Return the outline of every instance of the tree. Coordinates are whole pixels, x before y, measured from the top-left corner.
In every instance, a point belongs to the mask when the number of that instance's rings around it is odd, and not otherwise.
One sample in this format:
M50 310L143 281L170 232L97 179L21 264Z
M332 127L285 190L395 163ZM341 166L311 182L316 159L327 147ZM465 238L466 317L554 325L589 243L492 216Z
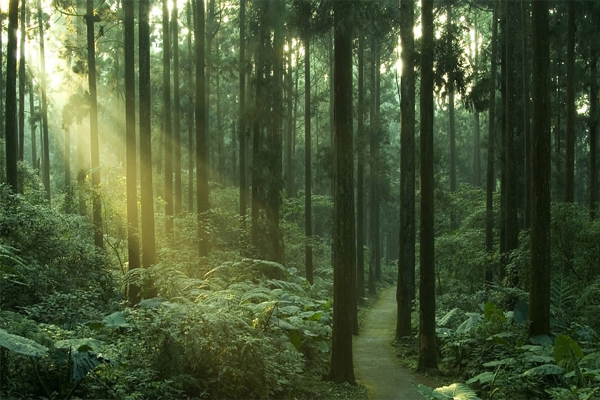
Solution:
M396 340L412 334L411 319L412 303L415 296L415 187L415 82L414 62L415 58L413 27L414 23L414 2L405 0L401 2L400 15L400 31L402 47L401 105L401 146L400 187L400 222L397 299L398 311L396 334Z
M370 244L369 291L373 295L376 290L375 281L381 280L380 227L380 202L381 158L380 152L381 132L381 127L379 111L380 79L380 48L381 44L378 35L374 34L372 37L371 48L371 67L370 74L371 94L370 117L370 154L369 163L371 183L370 188Z
M156 263L155 231L154 214L152 172L151 131L151 94L150 71L150 37L149 14L150 8L149 0L139 0L139 90L140 162L141 215L142 243L142 267L148 268Z
M304 62L305 74L304 78L305 86L304 126L305 142L305 234L307 241L305 248L305 258L306 280L312 284L314 280L313 273L312 246L311 242L312 238L312 172L311 155L312 151L311 146L311 86L310 63L311 48L310 44L311 38L310 29L306 29L303 33L304 53ZM310 7L310 3L306 2L299 3L304 7Z
M162 0L162 19L163 61L163 80L162 84L163 98L163 126L165 157L164 156L165 164L164 170L165 176L165 218L167 235L171 235L173 228L173 156L172 152L173 144L171 120L171 91L170 46L169 17L168 0Z
M575 85L574 80L575 58L574 52L575 48L575 32L576 28L575 21L575 6L573 1L569 1L567 4L568 9L567 14L567 83L566 87L567 95L566 101L567 115L566 127L565 156L565 186L564 201L572 203L574 200L574 184L575 152Z
M17 61L17 35L18 13L18 0L10 0L8 14L9 22L8 29L6 90L6 125L5 131L6 167L7 182L14 192L18 192L17 165L18 141L16 121L17 107L16 95Z
M365 59L364 54L365 40L365 36L363 28L359 28L358 51L358 88L357 111L357 185L356 195L357 197L356 224L356 251L357 255L356 259L357 287L357 296L359 299L365 297L364 260L364 250L365 240L364 236L365 228L365 207L364 203L365 197L364 179L365 159L364 145L366 140L365 136L365 90L364 79Z
M40 59L40 76L41 98L42 130L42 174L46 197L46 201L50 202L51 198L50 179L49 144L48 121L47 90L46 80L45 57L44 32L44 26L42 14L41 0L40 0L38 4L39 45ZM8 61L7 63L7 74L8 72ZM8 82L7 84L7 95L8 93ZM14 114L7 114L8 115L16 115Z
M94 22L95 18L93 0L87 0L86 5L87 46L88 56L87 54L90 103L90 135L92 176L91 180L92 186L92 193L93 219L95 231L94 238L95 245L101 248L104 248L103 239L102 214L101 209L100 186L99 144L98 137L98 109L97 98L96 75L95 40Z
M550 330L550 184L551 147L550 142L550 102L548 86L549 76L549 12L547 2L535 1L532 4L532 44L533 48L532 91L533 98L532 165L533 182L532 189L532 204L531 227L531 282L529 302L530 335L549 334Z
M352 105L352 40L351 4L344 2L333 2L335 34L334 61L334 124L335 128L334 177L334 240L333 245L334 259L334 288L333 301L334 307L332 341L332 356L329 377L334 382L355 382L352 358L352 299L355 295L356 280L354 272L355 260L353 162Z
M246 82L245 83L246 73L246 64L245 51L246 39L245 35L246 23L246 0L240 0L239 21L239 72L239 116L238 114L239 124L239 186L240 208L240 216L242 227L245 227L248 191L246 181L246 159L247 147L246 143L247 133L247 126L245 118Z
M488 132L487 166L486 189L486 223L485 227L486 237L486 251L491 254L493 251L493 243L494 239L493 234L494 219L493 200L493 195L496 186L495 165L496 100L497 41L498 21L498 1L494 1L493 12L491 46L491 56L490 79L491 79L489 101ZM485 279L488 284L492 283L492 268L488 266L485 272Z
M24 161L24 150L25 106L25 85L26 81L25 64L25 26L26 4L26 0L22 0L21 5L20 27L19 60L18 74L19 76L19 102L18 125L19 138L18 143L18 161ZM22 191L22 187L18 189Z
M455 94L454 71L454 67L448 71L448 110L450 159L450 192L455 192L457 189L456 166L456 153L455 112ZM447 40L446 46L449 52L453 47L453 30L452 25L453 21L452 6L452 0L447 0L446 4L447 14L446 20ZM458 222L454 213L451 213L451 229L454 230L458 228Z
M138 230L137 180L136 118L135 101L135 48L134 37L135 33L134 20L134 5L132 1L126 1L122 3L124 15L125 90L126 124L126 164L127 218L128 227L127 232L129 272L140 267L140 262ZM128 290L128 299L131 304L136 304L139 300L140 289L139 285L131 284Z
M188 211L193 213L194 207L194 176L195 154L195 144L194 115L194 98L195 92L194 75L193 73L194 67L191 61L187 67L187 74L188 88L187 92L188 98L187 121L188 129ZM192 55L192 42L191 37L193 29L192 17L194 13L193 8L192 0L188 0L187 5L186 19L188 31L187 40L188 53Z
M178 21L179 15L177 1L173 1L173 6L171 18L171 29L173 37L173 121L174 125L172 134L173 138L172 142L174 147L173 160L174 182L174 214L179 215L182 211L182 198L181 153L181 121L180 102L181 98L180 91L180 71L179 48L179 26Z
M435 269L434 204L434 162L433 121L434 117L433 98L433 0L423 0L421 16L422 24L421 75L420 98L420 116L421 120L420 133L420 183L421 187L420 210L420 288L419 296L420 304L420 329L419 333L420 347L418 369L437 368L437 354L435 312Z
M196 64L196 78L195 107L196 119L195 125L196 133L196 159L197 205L198 225L199 255L203 257L208 255L208 238L205 231L207 222L206 213L209 209L208 165L207 146L206 102L205 69L205 23L204 0L196 0L196 18L194 26Z
M597 145L598 137L597 133L598 119L598 90L597 71L598 53L596 41L590 41L590 81L589 104L589 161L590 165L589 184L589 209L590 219L595 219L597 208L596 204L597 200ZM596 24L596 30L594 36L596 40L600 38L598 30L598 24ZM590 7L592 11L592 15L597 15L594 11L593 2Z

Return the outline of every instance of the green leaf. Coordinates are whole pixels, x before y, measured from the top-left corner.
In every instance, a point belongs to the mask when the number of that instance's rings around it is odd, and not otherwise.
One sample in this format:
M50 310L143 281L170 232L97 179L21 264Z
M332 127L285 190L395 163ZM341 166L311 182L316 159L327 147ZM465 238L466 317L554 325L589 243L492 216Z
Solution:
M528 315L529 311L527 303L522 301L518 301L515 306L514 311L514 318L516 323L522 325L524 325L528 323Z
M490 382L494 379L495 374L489 371L488 371L481 373L474 377L466 381L466 383L470 385L470 384L478 382L478 383L483 384Z
M0 329L0 346L4 347L11 351L24 355L34 357L39 357L45 355L49 349L30 339L17 335L7 333L4 329Z
M458 400L482 400L475 394L477 393L464 383L455 383L448 386L439 387L433 390L432 393L434 395L433 399ZM423 385L419 385L420 388Z
M72 354L73 366L71 378L72 382L81 380L91 371L100 364L105 363L112 365L116 364L115 362L109 359L103 357L93 352L89 351L80 351Z
M303 312L299 314L300 317L307 320L312 321L318 321L320 320L322 316L322 312L308 311L307 312Z
M583 353L577 342L568 336L561 334L557 336L554 345L554 357L557 364L561 361L566 358L571 358L573 355L579 358L583 358Z
M557 375L561 375L564 373L564 369L554 364L545 364L530 369L524 372L521 376L538 376Z
M318 343L318 347L321 352L325 353L329 352L330 349L327 343L323 341L319 341Z
M292 344L293 344L297 351L301 351L301 333L297 330L288 330L287 334Z
M535 345L550 346L552 346L553 342L551 338L547 335L535 335L530 338L530 342Z
M104 326L109 327L128 327L129 325L125 319L123 312L118 311L107 316L103 319Z
M97 353L101 351L102 342L98 340L89 338L85 338L83 339L72 339L62 340L55 342L54 346L58 349L73 349L77 351L86 351L90 350Z
M503 312L497 307L495 303L494 303L490 301L484 304L484 316L487 321L491 321L493 317L497 316L496 317L503 321L506 319Z

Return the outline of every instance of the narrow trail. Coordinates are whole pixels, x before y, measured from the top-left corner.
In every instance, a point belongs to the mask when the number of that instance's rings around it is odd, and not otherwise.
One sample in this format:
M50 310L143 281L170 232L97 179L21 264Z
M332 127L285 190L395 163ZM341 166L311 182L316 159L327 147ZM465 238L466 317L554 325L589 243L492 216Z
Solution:
M411 382L421 383L435 387L440 385L435 380L417 374L401 366L396 356L394 348L391 344L395 336L396 310L395 287L391 287L382 292L376 304L368 311L359 336L354 337L353 344L354 367L357 380L366 387L371 400L423 400L424 398L413 386Z

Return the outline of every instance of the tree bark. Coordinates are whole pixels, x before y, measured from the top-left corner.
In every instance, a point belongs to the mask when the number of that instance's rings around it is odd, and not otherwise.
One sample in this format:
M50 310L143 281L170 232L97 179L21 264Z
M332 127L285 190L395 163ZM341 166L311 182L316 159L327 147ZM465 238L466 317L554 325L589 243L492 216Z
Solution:
M494 222L493 195L496 186L495 163L496 101L497 40L498 14L498 1L494 1L491 44L491 67L490 72L491 80L489 101L487 165L486 190L486 250L489 254L493 254L493 230ZM492 268L488 265L485 271L485 280L487 284L491 284L493 280Z
M364 45L365 39L363 30L360 29L358 44L358 96L357 113L358 115L357 130L357 212L356 235L357 241L356 247L357 259L356 263L357 277L357 296L359 300L365 296L364 249L365 240L364 235L365 211L364 198L365 200L364 185L365 153L364 149L366 142L364 122L365 118L365 101L364 68L365 64L364 55Z
M179 14L177 1L173 1L173 5L171 19L171 28L173 43L173 110L173 138L172 142L174 147L173 158L174 184L174 214L179 215L182 211L182 203L181 148L181 119L180 100L181 96L180 91L180 71L179 48L179 26L178 22Z
M453 193L457 191L456 164L456 149L455 118L455 103L454 72L449 70L448 75L448 112L449 128L450 181L450 192ZM452 24L453 20L452 9L452 1L448 0L446 4L447 12L446 24L447 34L447 41L446 45L449 51L451 51L453 45L452 40ZM450 218L450 227L452 231L458 228L458 223L456 215L452 210Z
M334 123L335 127L334 178L334 240L333 244L334 258L334 273L332 355L329 379L335 382L355 382L353 366L352 347L353 301L355 301L356 278L354 272L355 258L353 164L352 101L352 39L349 15L352 5L345 2L334 2L335 45L334 50Z
M589 161L590 165L589 184L589 211L590 219L595 219L597 211L597 150L597 144L598 140L597 136L598 116L598 85L597 76L598 72L597 68L598 52L594 42L590 46L590 85L589 102L590 106L589 111Z
M42 102L41 106L42 122L42 161L43 165L42 170L43 181L46 194L46 200L50 203L51 198L50 179L49 146L47 99L46 71L45 70L45 52L43 24L41 1L39 2L38 21L39 26L40 66L40 74L41 98ZM9 114L7 109L7 115L16 115L16 109L13 114ZM9 73L8 66L8 59L7 62L7 78ZM8 94L8 79L7 81L7 96ZM8 122L9 118L7 118L7 124Z
M548 86L549 76L549 18L548 3L540 1L532 1L533 58L532 83L533 105L533 125L534 129L532 133L533 146L532 163L533 182L532 193L532 209L536 211L531 215L531 282L529 302L530 335L549 334L550 330L550 179L551 150L550 139L550 103Z
M24 153L25 109L25 95L26 73L25 66L26 68L25 57L25 26L26 4L26 0L22 0L21 3L20 29L19 60L19 67L18 71L19 77L19 111L18 118L19 146L18 161L24 161ZM19 190L22 192L23 188L19 186Z
M150 69L150 34L149 17L150 5L149 0L139 0L139 90L140 160L141 203L142 255L142 267L148 268L156 263L155 230L153 195L151 138L151 92Z
M8 12L8 31L6 81L6 110L5 132L6 172L7 182L14 192L18 192L17 161L18 148L17 121L16 117L17 113L16 88L17 76L17 39L18 17L18 0L10 0Z
M187 68L187 76L188 88L186 92L188 97L187 119L188 131L188 211L193 214L194 211L194 170L195 164L194 111L194 88L195 88L193 71L194 67L191 61ZM192 45L191 34L193 29L192 16L194 14L192 0L188 0L187 5L186 19L188 31L187 40L188 53L192 55Z
M165 201L165 227L167 236L172 235L173 225L173 145L171 117L171 78L170 57L171 53L170 49L171 45L170 40L168 0L162 0L162 30L163 52L163 71L162 81L163 103L163 127L164 147L165 155L164 159Z
M307 242L305 248L305 260L306 278L311 284L314 282L312 256L312 177L311 122L311 86L310 63L310 32L308 29L304 35L304 41L305 55L304 64L305 74L304 78L305 84L304 126L305 136L305 234Z
M94 7L93 0L87 0L86 5L86 12L88 72L90 101L90 140L92 177L91 175L92 191L93 219L95 232L94 237L95 245L101 248L104 248L103 237L103 231L101 207L100 186L99 140L98 139L98 110L96 80L95 38L94 23Z
M565 154L565 184L564 201L571 203L574 201L574 178L575 156L575 83L574 77L575 57L574 53L575 45L575 32L576 28L575 21L575 9L573 1L568 1L567 6L567 65L566 106L567 110Z
M207 128L205 64L205 23L204 0L196 0L195 42L196 62L196 88L195 103L196 121L195 125L196 131L196 163L197 199L199 255L201 258L207 256L209 251L208 242L208 237L206 231L207 217L206 213L209 209L208 163L207 140Z
M140 256L138 230L137 181L137 156L136 133L135 84L135 48L134 37L135 33L134 18L134 5L132 1L124 1L122 4L124 15L125 90L126 124L126 180L127 202L127 215L128 229L127 233L128 251L128 262L129 272L140 267ZM128 302L133 305L138 303L141 289L139 285L133 284L128 287Z
M434 210L434 153L433 130L434 111L433 102L433 46L434 42L433 5L433 0L423 0L421 17L422 23L421 79L420 96L420 116L421 120L420 143L420 176L421 191L420 206L420 259L420 328L419 332L420 346L418 366L419 371L431 368L437 368L437 353L435 315L435 263Z
M247 200L248 193L246 179L246 160L247 144L246 146L247 131L245 103L246 97L246 67L245 50L246 40L245 36L246 24L246 0L240 0L239 23L240 21L239 54L239 127L238 133L239 135L239 178L240 216L242 228L246 228Z
M398 275L397 302L398 306L398 313L396 331L396 339L412 335L411 316L412 307L415 296L415 243L416 239L415 210L415 80L414 65L415 61L414 46L414 5L412 1L402 1L400 11L401 15L400 32L402 47L401 57L402 61L401 96L401 127L400 208L400 221Z

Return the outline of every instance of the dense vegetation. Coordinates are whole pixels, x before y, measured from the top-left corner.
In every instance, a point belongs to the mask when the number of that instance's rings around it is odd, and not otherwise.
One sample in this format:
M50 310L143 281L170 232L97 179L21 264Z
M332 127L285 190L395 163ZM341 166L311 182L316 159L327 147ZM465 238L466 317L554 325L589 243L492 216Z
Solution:
M600 43L600 4L595 1L501 1L479 0L412 1L260 0L0 0L0 398L362 398L366 392L355 385L351 336L359 333L359 306L374 298L382 285L397 283L397 339L403 359L420 371L442 370L453 384L440 388L418 388L427 398L600 399L600 230L598 207L598 50Z

